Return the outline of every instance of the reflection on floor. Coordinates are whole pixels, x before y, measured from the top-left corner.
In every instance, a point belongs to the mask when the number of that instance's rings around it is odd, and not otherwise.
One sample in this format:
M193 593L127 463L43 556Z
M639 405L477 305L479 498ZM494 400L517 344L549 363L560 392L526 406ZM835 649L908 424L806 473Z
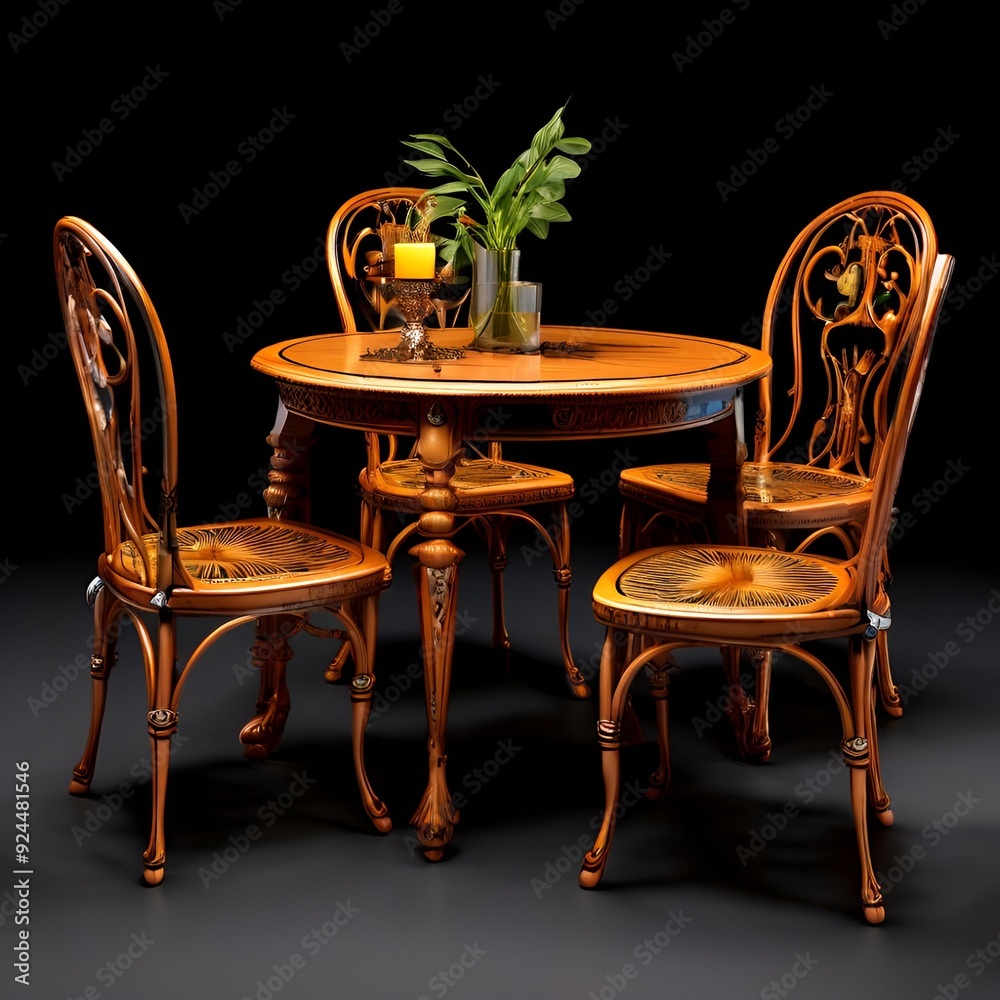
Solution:
M988 577L923 578L917 570L898 571L891 642L896 678L906 689L905 715L882 723L882 755L897 822L871 831L875 864L885 886L887 921L876 929L862 921L846 775L839 762L836 720L820 682L785 663L777 667L773 712L774 756L764 767L738 761L722 712L722 679L712 656L690 663L671 683L673 785L662 803L642 799L653 745L630 748L622 814L603 887L589 893L576 885L580 856L594 836L602 799L595 702L574 702L564 686L554 626L555 596L543 571L514 559L509 570L509 622L515 650L509 667L490 649L485 569L472 555L462 567L462 617L449 726L449 785L462 812L450 855L438 865L423 861L408 821L426 780L425 721L410 579L402 566L383 604L378 697L367 740L371 777L393 813L395 828L387 837L374 834L360 809L350 758L347 690L323 683L321 653L312 641L298 643L290 674L293 708L282 747L267 763L245 761L235 738L256 697L255 677L247 666L247 636L233 637L200 665L185 689L168 793L167 876L158 890L139 886L149 807L149 771L143 686L126 636L113 682L93 794L81 800L65 793L87 729L90 620L82 595L91 574L86 564L22 566L4 586L8 697L4 708L8 766L30 764L30 869L8 875L0 913L8 955L20 930L30 929L30 982L36 997L354 998L677 998L900 996L992 996L1000 987L998 739L993 706L1000 592ZM580 666L596 673L601 634L589 613L589 588L603 555L577 553L572 630ZM644 694L636 696L639 715L651 721Z

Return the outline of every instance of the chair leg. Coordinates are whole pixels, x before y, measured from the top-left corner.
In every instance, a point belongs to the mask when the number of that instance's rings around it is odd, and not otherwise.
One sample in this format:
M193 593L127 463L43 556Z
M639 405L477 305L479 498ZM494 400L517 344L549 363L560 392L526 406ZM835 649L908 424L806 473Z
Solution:
M255 716L241 730L239 739L244 746L244 755L250 759L263 759L273 753L281 739L290 709L290 698L286 681L287 661L293 656L287 637L299 629L295 619L278 615L262 617L258 620L254 643L251 653L253 665L260 669L260 684Z
M650 693L654 703L658 742L659 762L657 768L650 777L650 785L645 794L646 800L655 801L663 797L669 787L671 776L668 715L669 681L668 671L669 663L658 663L651 664Z
M569 621L570 593L572 578L570 547L570 522L568 508L565 503L560 503L555 506L555 533L553 555L553 571L558 589L558 624L561 650L568 684L576 697L583 699L590 697L591 692L582 673L575 662L570 643Z
M107 685L111 670L117 659L116 647L121 625L122 604L104 585L100 578L95 578L88 589L88 596L92 601L94 612L94 651L91 657L91 713L89 731L84 751L73 771L73 776L69 786L69 793L76 795L88 793L93 778L107 697Z
M873 674L875 647L872 641L863 639L859 634L849 638L849 662L852 711L854 734L845 736L842 748L845 762L850 770L850 784L851 802L861 867L861 896L865 919L872 924L881 924L885 916L882 894L872 865L867 827L868 796L872 778L873 748L869 733L869 727L872 717Z
M177 732L177 714L172 705L176 651L175 623L171 612L163 611L160 616L153 668L149 675L151 679L149 694L148 729L151 745L151 767L152 813L149 843L143 855L144 867L143 878L147 885L156 886L163 881L165 861L165 810L168 770L172 747L171 739Z
M755 686L748 726L745 736L744 755L749 759L762 763L769 760L772 748L772 743L769 731L769 709L773 655L770 650L756 649L745 651L755 666Z
M893 680L890 667L887 630L880 630L876 638L876 674L879 694L883 709L889 717L897 718L902 716L903 709L898 689Z
M883 784L878 742L877 718L875 704L877 696L874 685L871 693L868 734L871 763L869 771L868 792L870 805L875 817L882 826L891 826L895 818L891 809L891 800ZM877 650L876 646L876 670L878 669ZM884 636L884 630L879 633L879 637Z
M375 683L372 659L377 633L377 600L373 597L368 597L351 605L360 611L361 621L360 630L347 612L340 616L351 635L350 641L353 650L356 669L350 683L352 710L352 746L356 777L364 808L378 832L387 833L392 829L392 822L387 808L374 791L368 778L364 761L364 744Z
M613 837L620 795L621 775L620 752L621 719L612 717L612 702L618 680L615 664L617 653L612 630L608 628L604 642L600 672L598 737L602 755L602 768L605 792L605 803L602 823L593 846L584 857L579 878L579 885L584 888L595 888L600 881L605 870ZM623 707L626 701L623 697L619 701Z
M511 524L509 518L496 514L483 521L484 533L487 541L491 579L493 633L492 640L494 648L506 651L509 660L511 643L505 619L504 582L503 575L508 563L507 548Z

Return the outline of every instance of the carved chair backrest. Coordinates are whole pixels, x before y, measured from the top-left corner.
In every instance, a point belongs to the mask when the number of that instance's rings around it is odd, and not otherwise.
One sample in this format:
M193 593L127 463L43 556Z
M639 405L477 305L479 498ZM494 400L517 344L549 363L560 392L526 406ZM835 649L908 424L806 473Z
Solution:
M332 217L327 234L327 263L344 333L352 333L400 328L401 319L387 303L377 284L368 278L379 273L378 267L398 240L407 241L414 210L418 215L426 190L422 188L386 187L363 192L345 202ZM444 297L435 300L435 314L428 322L455 326L468 293L467 283L463 288L445 286Z
M883 555L892 521L895 495L899 484L904 457L923 388L929 356L938 325L941 309L954 267L954 257L936 253L926 282L912 308L909 330L903 331L904 348L894 354L892 368L883 381L892 385L892 408L888 410L885 432L873 471L873 495L856 556L858 586L869 609L882 614L888 603L884 590Z
M191 583L176 558L177 414L174 380L165 337L156 312L140 280L120 252L102 234L82 219L66 216L57 222L54 233L54 263L66 334L85 403L93 439L102 500L106 554L116 557L122 544L126 544L133 562L131 569L146 583L165 591L174 582ZM156 483L152 482L143 460L143 445L159 446L161 462ZM155 398L144 399L140 390L140 369L149 365L156 370ZM151 561L142 537L157 533L156 559Z
M936 234L925 209L907 196L889 191L872 191L844 200L821 214L799 233L779 266L768 295L762 329L762 348L771 354L775 368L761 383L755 440L756 459L816 465L869 476L886 436L893 400L890 393L900 387L889 377L912 348L910 341L919 331L919 313L937 255Z

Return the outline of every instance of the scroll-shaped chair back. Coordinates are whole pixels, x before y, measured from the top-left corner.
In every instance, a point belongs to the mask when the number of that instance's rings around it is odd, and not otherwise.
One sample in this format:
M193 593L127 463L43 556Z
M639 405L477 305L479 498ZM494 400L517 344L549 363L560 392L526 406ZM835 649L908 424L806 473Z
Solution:
M767 299L762 330L762 348L771 354L775 368L762 382L755 440L755 460L798 463L869 476L885 437L894 402L891 392L899 390L891 376L914 347L910 342L920 324L909 320L925 301L925 285L937 258L936 233L924 208L906 196L885 190L856 195L828 209L799 233L777 271Z
M54 234L57 286L73 360L84 398L94 444L102 500L106 553L117 553L126 545L141 583L165 590L174 582L190 582L176 555L177 449L176 401L173 374L163 330L156 312L139 278L119 251L87 222L71 216L58 221ZM157 372L155 400L142 400L139 369L150 362ZM144 463L143 444L159 442L159 479L153 483ZM155 532L159 535L157 559L152 559L142 537Z

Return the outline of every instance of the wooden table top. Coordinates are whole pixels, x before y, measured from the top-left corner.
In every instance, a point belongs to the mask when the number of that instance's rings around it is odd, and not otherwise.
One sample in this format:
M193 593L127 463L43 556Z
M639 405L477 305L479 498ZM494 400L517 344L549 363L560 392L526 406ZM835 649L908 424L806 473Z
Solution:
M465 358L435 361L386 361L361 357L367 352L398 344L399 333L327 334L292 339L260 349L251 359L253 368L276 379L282 400L290 410L321 421L370 430L401 430L413 421L406 411L413 401L429 397L450 398L457 404L521 403L548 404L566 412L553 420L532 421L529 428L516 419L509 422L502 437L510 439L544 436L581 437L614 431L645 433L717 419L737 389L765 375L771 359L759 349L715 339L678 334L569 326L542 326L542 343L565 345L563 350L546 349L539 356L467 351ZM439 347L467 347L472 341L471 329L429 330L430 342Z
M748 346L707 338L676 334L586 327L542 326L542 343L566 343L570 351L547 350L538 356L468 351L463 359L401 362L364 359L361 354L398 343L398 333L328 334L292 339L259 350L252 359L253 367L274 377L309 384L359 386L358 380L392 391L425 393L432 382L435 394L478 394L484 392L573 393L582 383L597 382L602 392L629 391L650 380L663 383L667 392L672 382L687 389L737 386L765 374L771 364L766 354ZM429 331L430 342L441 347L465 347L472 341L472 331L465 328Z

